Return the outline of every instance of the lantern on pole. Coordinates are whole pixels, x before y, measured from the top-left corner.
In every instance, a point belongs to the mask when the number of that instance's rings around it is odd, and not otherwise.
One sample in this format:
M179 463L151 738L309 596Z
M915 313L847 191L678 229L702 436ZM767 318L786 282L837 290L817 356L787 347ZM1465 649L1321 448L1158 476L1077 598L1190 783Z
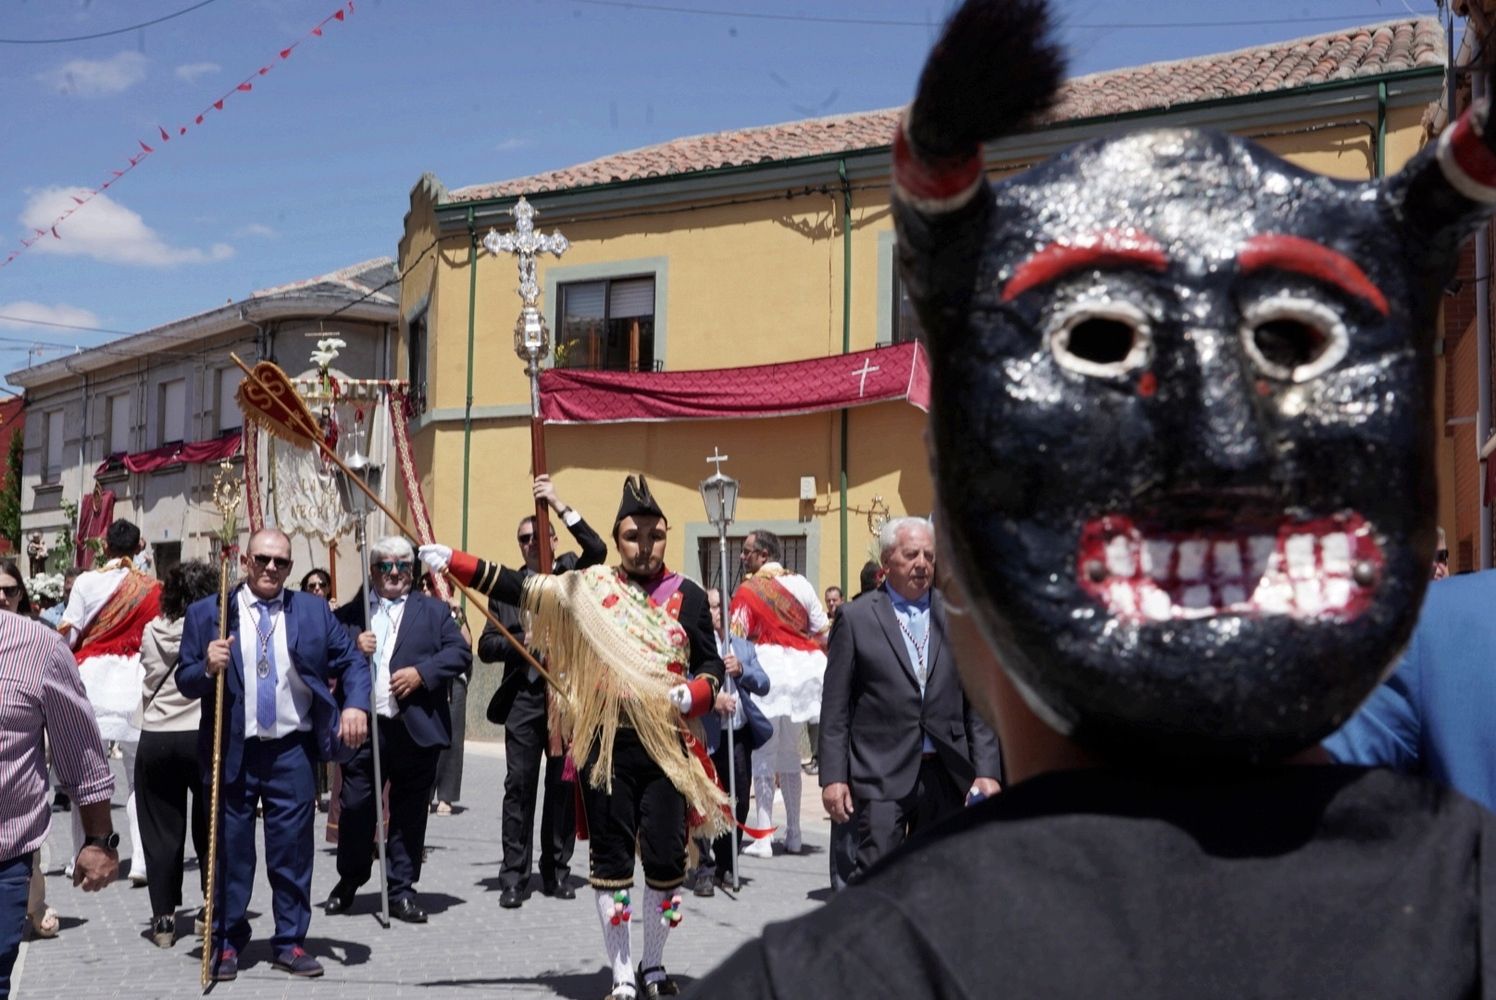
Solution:
M728 459L714 445L714 454L705 460L710 464L715 464L715 473L700 482L699 488L708 520L717 530L719 546L719 597L720 605L718 642L723 655L730 653L730 640L728 634L728 611L731 596L728 585L728 564L727 527L734 519L740 484L737 480L721 472L721 463ZM734 741L734 719L728 718L721 726L727 749L728 793L734 821L737 819L736 764ZM738 864L738 829L735 821L731 827L732 845L732 882L735 891L740 887ZM723 690L734 698L742 697L731 675L725 677Z

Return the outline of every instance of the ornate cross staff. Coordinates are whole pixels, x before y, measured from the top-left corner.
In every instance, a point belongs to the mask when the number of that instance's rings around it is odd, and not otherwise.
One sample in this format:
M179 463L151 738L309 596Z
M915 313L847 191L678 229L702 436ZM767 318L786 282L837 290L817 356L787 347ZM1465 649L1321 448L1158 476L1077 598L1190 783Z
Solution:
M515 218L515 229L501 235L494 228L483 238L483 245L492 255L511 254L517 257L522 307L514 329L515 352L526 364L526 373L530 378L532 477L547 473L539 386L540 362L550 353L549 333L538 305L540 292L536 278L537 254L549 252L559 257L570 247L568 241L558 230L547 236L536 231L532 222L537 211L521 196L509 212ZM539 560L543 572L549 572L552 564L547 502L537 499L535 521Z
M221 810L221 785L224 694L226 671L220 671L216 676L214 709L209 834L209 851L204 919L206 933L201 964L200 983L206 990L210 983L218 863L219 821ZM224 458L214 478L212 501L223 518L217 534L220 545L219 618L219 640L228 638L228 610L232 551L238 537L238 512L242 494L242 485L229 460Z

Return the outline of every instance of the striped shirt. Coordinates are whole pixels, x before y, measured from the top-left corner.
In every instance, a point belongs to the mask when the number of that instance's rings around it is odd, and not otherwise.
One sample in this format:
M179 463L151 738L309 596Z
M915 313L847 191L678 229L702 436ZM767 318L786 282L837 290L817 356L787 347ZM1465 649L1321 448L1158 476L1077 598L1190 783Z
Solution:
M46 758L43 739L44 729L51 744L53 765L61 788L77 805L110 800L115 785L97 725L74 659L65 641L52 629L15 614L0 612L0 861L12 859L38 848L45 839L51 822L46 790Z

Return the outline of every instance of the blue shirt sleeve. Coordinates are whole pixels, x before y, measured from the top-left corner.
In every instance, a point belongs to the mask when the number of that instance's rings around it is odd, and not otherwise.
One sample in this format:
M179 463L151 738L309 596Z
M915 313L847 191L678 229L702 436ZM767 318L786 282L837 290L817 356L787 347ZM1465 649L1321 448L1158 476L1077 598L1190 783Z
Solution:
M1337 762L1373 766L1384 766L1410 773L1422 771L1421 738L1422 719L1418 693L1418 679L1421 666L1419 634L1416 630L1412 641L1394 673L1377 688L1356 714L1338 731L1324 741L1324 747Z

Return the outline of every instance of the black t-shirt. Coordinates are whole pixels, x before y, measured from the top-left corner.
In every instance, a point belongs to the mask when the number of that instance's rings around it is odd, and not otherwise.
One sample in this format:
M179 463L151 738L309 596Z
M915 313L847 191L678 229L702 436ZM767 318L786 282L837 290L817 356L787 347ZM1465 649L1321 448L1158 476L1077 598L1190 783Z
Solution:
M1031 779L955 817L875 868L864 881L804 918L771 926L690 991L700 997L1097 998L1443 998L1496 996L1482 984L1482 968L1496 959L1496 862L1482 866L1496 818L1455 792L1388 771L1308 766L1252 770L1207 780L1168 780L1109 770L1060 772Z

